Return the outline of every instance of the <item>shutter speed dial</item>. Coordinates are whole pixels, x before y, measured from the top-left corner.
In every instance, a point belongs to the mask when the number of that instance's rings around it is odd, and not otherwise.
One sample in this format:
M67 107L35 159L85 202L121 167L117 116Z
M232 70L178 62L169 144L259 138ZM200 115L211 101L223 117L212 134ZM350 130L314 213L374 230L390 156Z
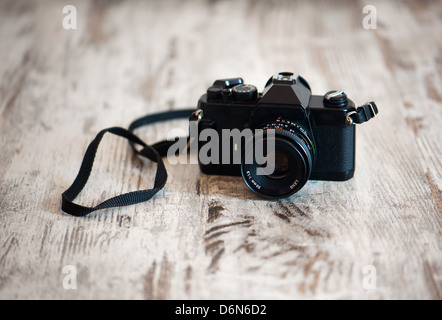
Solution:
M233 90L233 95L235 100L239 100L243 101L248 100L252 100L256 99L257 95L257 89L255 86L247 84L241 84L233 87L232 92Z

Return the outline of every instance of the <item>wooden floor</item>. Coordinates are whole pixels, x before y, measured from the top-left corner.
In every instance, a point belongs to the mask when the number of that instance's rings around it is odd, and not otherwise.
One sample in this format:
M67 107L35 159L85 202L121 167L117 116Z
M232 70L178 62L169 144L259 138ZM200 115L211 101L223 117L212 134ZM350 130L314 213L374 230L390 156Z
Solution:
M128 1L68 1L77 8L77 30L63 29L63 1L9 1L0 2L0 298L48 299L442 299L442 1ZM267 201L254 196L239 177L217 177L200 174L197 165L166 165L170 175L165 189L148 203L102 212L86 218L71 217L60 211L61 194L75 177L87 145L103 127L128 125L133 119L152 112L193 106L215 78L239 76L262 89L268 77L279 71L293 71L306 77L316 95L341 87L358 105L372 99L379 105L380 116L357 128L357 168L354 178L346 182L310 181L297 195L278 201ZM97 165L84 193L77 200L85 206L125 191L151 187L155 166L134 157L125 140L107 135L97 156ZM188 126L183 121L138 131L148 143L165 138L169 129ZM363 29L364 4L374 4L377 14L377 29ZM75 284L77 289L66 290L62 283Z

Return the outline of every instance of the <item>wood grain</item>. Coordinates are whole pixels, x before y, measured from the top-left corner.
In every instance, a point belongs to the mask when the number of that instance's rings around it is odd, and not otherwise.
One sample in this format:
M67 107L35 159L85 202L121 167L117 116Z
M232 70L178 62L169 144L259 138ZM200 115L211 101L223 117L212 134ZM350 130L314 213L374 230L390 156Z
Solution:
M0 3L0 298L5 299L350 299L442 299L442 127L442 6L440 1L202 1L70 1L77 8L78 30L64 30L62 24L64 2L50 0L39 2L9 0ZM109 210L79 219L60 212L60 195L74 179L85 149L100 129L111 126L127 126L132 120L147 113L192 106L214 79L239 75L262 89L270 74L287 70L300 73L308 80L315 94L342 87L357 104L375 99L381 112L377 118L357 129L357 168L354 179L346 182L309 181L299 193L287 199L267 202L251 193L240 178L201 175L197 165L166 165L170 176L166 188L150 202L121 209ZM120 193L152 186L155 164L134 157L125 141L114 136L105 136L89 183L77 202L87 205ZM177 122L137 131L148 143L165 138L169 129L186 126L186 122ZM376 6L378 18L376 30L364 30L362 8L368 3ZM77 290L63 289L64 266L73 264L77 271ZM376 267L376 290L363 287L366 266Z

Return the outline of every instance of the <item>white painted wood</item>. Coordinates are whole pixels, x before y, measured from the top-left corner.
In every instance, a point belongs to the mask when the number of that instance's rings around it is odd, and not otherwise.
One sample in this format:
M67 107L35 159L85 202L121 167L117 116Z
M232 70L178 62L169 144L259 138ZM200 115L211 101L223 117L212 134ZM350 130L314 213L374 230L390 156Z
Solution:
M63 30L62 1L10 1L0 2L0 298L123 299L325 299L442 299L441 129L442 119L442 6L440 1L370 1L378 10L377 30L365 30L362 26L364 2L202 1L70 1L78 10L78 30ZM346 182L310 182L297 194L281 201L267 201L254 196L238 177L204 176L195 165L168 166L169 178L166 188L150 202L126 208L110 210L85 218L76 218L60 213L60 195L74 179L86 147L100 129L114 125L127 126L134 118L156 111L193 106L213 79L240 75L261 89L270 74L286 70L298 72L308 79L315 94L342 87L357 104L373 98L379 106L380 116L357 129L357 170L354 178ZM87 204L126 191L151 186L155 166L135 158L124 140L106 135L97 157L97 165L78 203ZM164 138L170 128L187 125L183 122L138 131L149 143ZM63 289L64 266L73 265L78 270L76 291ZM375 266L377 290L364 289L365 267Z

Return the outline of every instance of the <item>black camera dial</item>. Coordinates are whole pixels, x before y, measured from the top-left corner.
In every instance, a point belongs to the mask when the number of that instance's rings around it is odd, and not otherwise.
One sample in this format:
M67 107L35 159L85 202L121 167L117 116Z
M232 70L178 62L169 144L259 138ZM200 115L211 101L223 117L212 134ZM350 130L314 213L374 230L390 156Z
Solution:
M209 99L214 100L221 99L223 88L219 86L212 86L207 89L207 94Z
M252 100L256 99L257 95L257 89L255 86L247 84L241 84L233 87L232 91L233 91L234 98L237 100Z
M341 90L333 90L326 93L323 98L324 106L332 108L343 108L347 106L348 102L347 96L345 92Z

